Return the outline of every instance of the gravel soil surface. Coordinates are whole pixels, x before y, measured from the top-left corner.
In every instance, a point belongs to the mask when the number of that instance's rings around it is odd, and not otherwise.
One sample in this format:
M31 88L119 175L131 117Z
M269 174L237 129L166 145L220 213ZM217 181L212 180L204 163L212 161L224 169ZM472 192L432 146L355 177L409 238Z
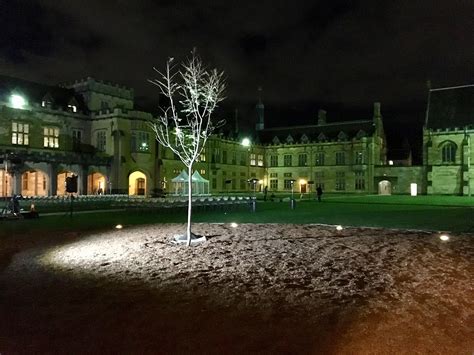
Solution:
M410 354L473 354L474 347L474 234L450 235L449 241L441 241L439 233L368 228L345 228L339 232L332 225L244 224L233 229L229 224L193 224L193 232L209 239L205 243L191 247L171 244L172 236L184 231L185 225L161 224L84 234L74 233L63 235L26 235L11 237L0 242L0 354L56 353L60 354L99 353L195 353Z

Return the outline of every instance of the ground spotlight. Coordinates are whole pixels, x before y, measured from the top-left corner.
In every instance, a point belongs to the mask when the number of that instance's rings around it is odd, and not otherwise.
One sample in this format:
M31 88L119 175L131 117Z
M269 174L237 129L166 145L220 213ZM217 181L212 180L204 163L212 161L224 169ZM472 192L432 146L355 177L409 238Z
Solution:
M229 225L233 228L239 227L238 226L238 224L234 222L233 222Z
M121 229L124 227L120 224L118 224L114 227L117 229Z
M336 230L340 231L344 228L340 225L337 225L336 228Z
M448 241L450 239L448 235L444 234L439 237L440 239L440 240L444 241Z

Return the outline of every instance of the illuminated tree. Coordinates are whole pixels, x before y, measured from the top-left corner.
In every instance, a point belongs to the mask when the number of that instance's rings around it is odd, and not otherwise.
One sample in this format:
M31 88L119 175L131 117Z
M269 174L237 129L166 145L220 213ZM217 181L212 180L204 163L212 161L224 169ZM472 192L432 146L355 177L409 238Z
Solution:
M225 87L224 73L215 69L209 70L203 64L194 49L190 57L180 65L173 65L174 58L169 58L164 73L154 68L159 75L158 79L149 80L158 87L162 95L168 98L169 104L156 119L153 123L152 127L158 141L163 147L168 148L175 153L187 168L188 174L188 213L186 235L188 247L191 243L192 236L191 229L192 201L192 174L193 166L205 146L207 140L214 130L224 124L224 121L212 122L211 117L217 106L224 98L223 94Z

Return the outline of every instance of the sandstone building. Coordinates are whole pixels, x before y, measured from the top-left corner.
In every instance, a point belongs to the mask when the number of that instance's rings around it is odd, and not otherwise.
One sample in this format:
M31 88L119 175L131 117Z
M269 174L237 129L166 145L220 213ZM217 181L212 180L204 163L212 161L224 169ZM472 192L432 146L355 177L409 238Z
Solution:
M35 196L64 195L66 176L78 175L78 194L120 194L153 196L164 190L169 193L174 192L171 180L181 172L183 165L171 152L159 146L149 125L153 115L134 109L134 90L90 78L59 86L43 85L0 75L0 158L3 162L0 174L0 196L19 194ZM319 185L327 192L370 193L409 193L411 184L416 183L418 193L470 194L473 185L469 177L471 153L470 142L474 120L468 108L443 111L442 96L453 92L431 90L424 133L424 165L416 167L409 164L389 165L380 103L375 103L372 117L333 122L328 119L324 110L320 110L313 125L265 129L264 106L260 100L256 107L257 119L254 133L249 139L250 144L244 146L239 135L215 134L210 139L194 169L210 181L210 193L250 191L254 188L259 191L268 186L268 192L293 191L297 193L311 193ZM456 104L472 96L472 87L464 88L451 98ZM255 186L248 183L249 178L259 181Z

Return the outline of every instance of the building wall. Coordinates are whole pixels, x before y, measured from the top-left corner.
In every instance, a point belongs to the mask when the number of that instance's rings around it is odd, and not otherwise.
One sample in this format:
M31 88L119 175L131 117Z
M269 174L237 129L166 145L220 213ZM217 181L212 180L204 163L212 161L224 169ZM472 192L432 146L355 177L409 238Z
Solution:
M433 130L429 130L425 129L423 134L424 154L424 164L426 168L426 181L428 194L471 195L474 187L474 171L471 167L471 162L474 158L474 152L471 148L471 140L474 134L474 130L453 128L455 129ZM443 147L447 144L452 144L456 147L454 157L454 161L443 161Z

